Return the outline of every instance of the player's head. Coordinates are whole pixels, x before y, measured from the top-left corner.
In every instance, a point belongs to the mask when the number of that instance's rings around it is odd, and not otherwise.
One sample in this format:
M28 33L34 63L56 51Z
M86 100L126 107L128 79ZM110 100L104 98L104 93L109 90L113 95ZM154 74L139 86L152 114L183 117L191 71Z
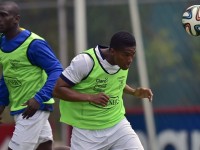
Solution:
M136 42L134 36L130 33L126 31L120 31L116 33L112 36L110 43L110 48L113 48L117 50L121 50L127 47L134 47L136 46Z
M17 28L18 28L19 24L20 16L19 11L19 7L15 2L11 1L3 1L5 2L0 2L0 33L5 33L5 34L14 30Z
M110 50L113 57L113 64L118 65L121 69L125 70L129 68L131 63L132 62L136 52L136 41L133 35L130 33L126 31L122 31L115 33L112 37L110 43Z

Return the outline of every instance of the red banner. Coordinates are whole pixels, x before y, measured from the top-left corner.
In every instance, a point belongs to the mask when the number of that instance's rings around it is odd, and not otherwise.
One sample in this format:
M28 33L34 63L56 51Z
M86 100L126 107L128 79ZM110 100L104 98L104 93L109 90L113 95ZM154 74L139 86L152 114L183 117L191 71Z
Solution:
M14 129L14 124L1 124L0 127L0 150L1 148L5 143L6 145L8 141L6 140L9 139L10 139L13 133Z

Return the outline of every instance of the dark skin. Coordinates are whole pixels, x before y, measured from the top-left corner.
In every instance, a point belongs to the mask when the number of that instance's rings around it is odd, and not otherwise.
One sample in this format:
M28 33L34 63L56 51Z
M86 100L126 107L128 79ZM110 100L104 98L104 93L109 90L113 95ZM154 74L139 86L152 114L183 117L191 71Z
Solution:
M19 8L17 4L13 2L8 1L0 4L0 33L3 33L8 40L9 40L17 36L21 31L20 26L19 28L20 17L19 12ZM40 107L40 104L34 98L30 98L32 99L26 100L28 101L21 105L23 106L27 106L22 115L24 119L28 119L33 116ZM38 146L37 150L52 150L52 141L48 141L44 143L42 143ZM1 113L1 108L0 110L0 116L2 113L3 111L3 109ZM7 149L11 150L10 148Z
M11 3L11 5L7 4L3 5L5 4L0 5L0 33L3 33L6 37L7 39L11 39L15 37L20 31L19 26L20 14L19 16L18 11L15 5Z
M99 105L106 106L109 100L109 96L103 93L93 94L88 94L84 93L84 94L79 92L72 89L71 90L71 86L60 78L59 78L55 86L53 94L55 98L56 97L62 99L66 99L76 102L74 101L83 102L91 102ZM133 60L136 52L135 47L128 47L122 50L116 50L112 48L110 49L101 49L101 51L107 61L112 65L118 65L121 69L126 70L130 67L131 63ZM147 88L140 88L134 89L127 85L126 85L124 89L124 93L130 94L139 98L148 98L151 102L152 100L153 94L151 90Z
M117 65L123 70L127 70L130 66L134 58L136 52L135 47L127 47L122 50L118 50L113 48L107 49L101 49L102 52L108 62L112 65Z

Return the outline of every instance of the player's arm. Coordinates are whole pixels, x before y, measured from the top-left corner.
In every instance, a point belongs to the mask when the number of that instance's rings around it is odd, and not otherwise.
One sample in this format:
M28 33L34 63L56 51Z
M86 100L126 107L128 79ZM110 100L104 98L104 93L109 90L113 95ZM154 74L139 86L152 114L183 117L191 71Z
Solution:
M53 51L47 42L43 40L35 40L35 41L31 43L30 48L29 46L28 57L29 59L32 64L39 67L45 71L48 77L43 87L35 94L34 99L35 99L41 104L46 101L48 101L51 97L52 99L52 92L56 81L62 72L63 70L63 68L60 62L55 55Z
M147 88L143 88L141 87L137 88L133 88L126 84L125 88L124 89L124 93L132 95L138 98L148 98L150 102L151 100L152 102L153 97L153 93L152 93L151 89Z
M55 88L54 86L53 96L60 99L75 102L91 102L104 106L106 105L109 99L109 97L103 93L96 94L82 93L80 92L82 91L76 91L71 88L74 86L74 85L80 83L82 79L88 75L93 66L93 62L91 58L86 54L80 54L74 58L70 64L62 73L56 83Z
M46 41L42 40L34 40L30 45L28 51L28 57L30 62L34 65L39 67L47 73L47 79L44 85L35 95L35 96L30 99L24 104L22 105L27 105L27 107L25 111L23 113L23 118L29 119L28 118L33 116L43 103L44 102L49 100L52 96L53 88L57 79L61 73L63 69L61 64L57 58L56 57L53 51Z
M91 102L105 106L107 104L109 97L103 93L93 94L82 93L78 91L71 89L71 86L67 83L60 77L57 81L57 82L54 88L53 96L58 98L64 100L75 102Z

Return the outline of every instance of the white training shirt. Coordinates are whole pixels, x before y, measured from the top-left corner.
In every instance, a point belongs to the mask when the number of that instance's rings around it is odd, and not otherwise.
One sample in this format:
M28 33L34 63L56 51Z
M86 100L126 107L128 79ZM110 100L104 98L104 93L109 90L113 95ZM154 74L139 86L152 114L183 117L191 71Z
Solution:
M94 63L91 57L86 54L79 54L73 58L69 66L62 72L63 76L64 76L69 80L75 84L79 83L82 79L88 75L93 66L93 62ZM117 65L111 65L111 64L107 62L107 60L103 58L100 52L100 47L102 46L97 45L95 49L97 56L100 61L101 64L108 73L112 74L116 73L119 69L119 66Z

